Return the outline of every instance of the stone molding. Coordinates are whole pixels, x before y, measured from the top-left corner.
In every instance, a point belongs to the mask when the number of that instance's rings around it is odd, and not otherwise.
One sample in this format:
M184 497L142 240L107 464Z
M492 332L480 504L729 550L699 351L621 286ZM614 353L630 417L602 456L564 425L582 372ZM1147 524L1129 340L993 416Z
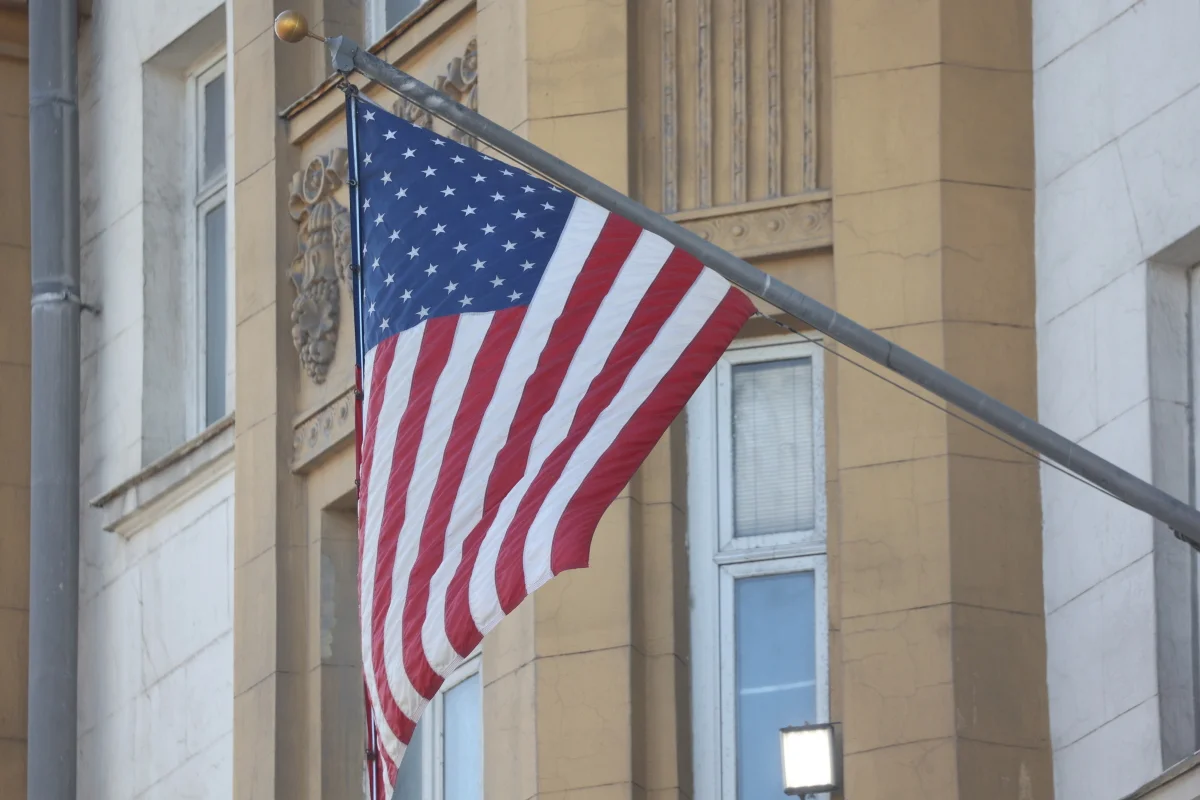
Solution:
M291 316L293 341L305 371L316 384L323 383L335 354L338 333L340 284L349 274L351 242L349 210L334 196L348 181L348 156L346 148L334 148L327 156L317 156L293 176L289 201L290 215L300 224L297 236L297 255L287 270L297 292Z
M742 258L790 254L832 246L831 201L827 193L816 193L815 196L804 196L671 214L672 219L705 239Z
M234 415L231 414L211 426L196 437L146 467L114 488L90 501L91 506L101 510L104 530L129 538L149 526L233 470L234 462L233 456L235 432Z
M353 439L355 428L355 394L353 389L348 389L327 404L304 416L294 425L292 467L293 472L304 473L309 471L334 450Z
M448 64L445 72L436 76L432 87L474 111L478 111L478 55L477 38L472 38L467 45L462 56L456 56ZM433 130L433 117L427 112L404 98L398 98L393 105L394 113L403 119L426 129ZM452 128L448 135L453 141L478 150L478 141L457 128Z

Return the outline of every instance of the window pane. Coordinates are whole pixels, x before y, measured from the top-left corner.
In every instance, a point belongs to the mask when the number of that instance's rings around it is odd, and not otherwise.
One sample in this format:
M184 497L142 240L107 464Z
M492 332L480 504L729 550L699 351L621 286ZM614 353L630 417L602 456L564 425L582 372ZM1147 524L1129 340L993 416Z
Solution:
M206 84L203 89L204 95L204 115L202 136L203 156L203 171L202 182L206 184L222 175L225 170L225 152L226 142L225 119L225 75L222 73Z
M210 425L223 417L226 412L226 304L227 300L226 279L226 236L225 205L221 203L210 210L204 216L205 255L204 274L205 398L205 423Z
M784 797L779 734L780 728L816 722L816 650L813 572L797 573L738 579L735 583L735 651L737 770L738 800L760 800Z
M445 693L444 701L444 800L482 800L482 781L481 690L480 677L477 673Z
M424 0L386 0L386 28L390 28L398 23L414 11L426 1Z
M811 359L792 360L733 366L732 374L732 411L734 536L744 536L810 530L814 527L815 503L813 444L812 371Z
M418 722L411 741L402 758L398 769L394 795L394 800L422 800L422 768L424 739L422 726L429 715L423 715L423 720Z

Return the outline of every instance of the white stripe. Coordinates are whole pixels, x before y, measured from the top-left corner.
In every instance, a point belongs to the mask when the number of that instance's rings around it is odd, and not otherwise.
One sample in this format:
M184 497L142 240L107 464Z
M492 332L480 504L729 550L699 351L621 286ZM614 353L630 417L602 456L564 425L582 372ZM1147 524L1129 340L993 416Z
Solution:
M551 556L554 534L567 505L600 458L609 448L633 415L642 405L705 325L728 292L729 284L714 272L705 268L630 372L621 388L589 429L569 459L564 471L551 489L530 528L523 553L527 593L531 593L551 579Z
M384 718L373 662L371 614L374 598L374 579L378 555L379 533L391 470L397 428L408 403L411 379L425 328L422 324L397 335L396 349L387 381L376 427L373 455L367 480L366 512L360 523L363 531L363 549L360 573L360 611L364 672L373 707L379 711L376 715L382 745L394 760L404 747Z
M439 675L446 676L463 660L449 642L445 617L448 587L462 560L462 550L466 537L481 519L488 480L498 454L507 440L524 386L535 369L552 327L561 313L571 289L608 217L607 211L587 201L577 198L555 252L526 313L497 382L496 390L485 412L465 470L446 533L445 558L432 578L426 618L422 630L422 642L430 665Z
M397 704L410 720L417 721L428 701L418 693L405 669L403 654L404 609L412 570L419 552L421 535L453 426L473 365L489 329L494 313L459 315L448 358L430 397L429 411L419 438L413 471L404 500L405 516L400 530L393 569L391 601L386 613L383 635L385 668Z
M672 246L660 237L643 233L633 248L599 307L573 357L558 393L535 434L525 474L504 499L495 518L486 535L470 581L471 608L478 629L486 634L505 616L499 598L495 570L502 543L523 498L545 461L568 433L580 400L602 367L646 292L672 251Z

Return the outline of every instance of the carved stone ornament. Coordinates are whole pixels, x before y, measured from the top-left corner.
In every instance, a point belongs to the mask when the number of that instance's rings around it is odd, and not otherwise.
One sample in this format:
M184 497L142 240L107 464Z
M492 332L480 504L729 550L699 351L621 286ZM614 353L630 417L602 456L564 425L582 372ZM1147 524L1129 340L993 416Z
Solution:
M451 60L444 73L437 76L434 81L433 87L463 105L474 111L478 111L478 62L477 41L473 38L468 44L462 56L457 56ZM432 130L433 118L429 113L407 100L400 97L394 104L393 108L397 116L420 127ZM449 134L449 138L464 145L477 149L477 139L454 127Z
M338 332L340 281L347 278L351 261L350 217L347 209L334 195L347 182L348 154L345 148L336 148L327 156L318 156L293 177L289 201L289 213L300 225L297 238L298 252L289 269L289 275L297 291L292 310L292 337L303 367L311 379L318 384L325 380L334 355Z

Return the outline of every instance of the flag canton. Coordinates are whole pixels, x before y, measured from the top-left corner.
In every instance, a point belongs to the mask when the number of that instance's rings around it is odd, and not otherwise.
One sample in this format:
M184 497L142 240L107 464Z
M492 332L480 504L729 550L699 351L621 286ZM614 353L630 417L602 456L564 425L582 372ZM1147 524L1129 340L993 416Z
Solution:
M364 347L368 351L385 338L439 316L500 311L529 303L553 254L575 197L517 168L414 125L362 100L356 108L359 241L364 295L361 305Z

